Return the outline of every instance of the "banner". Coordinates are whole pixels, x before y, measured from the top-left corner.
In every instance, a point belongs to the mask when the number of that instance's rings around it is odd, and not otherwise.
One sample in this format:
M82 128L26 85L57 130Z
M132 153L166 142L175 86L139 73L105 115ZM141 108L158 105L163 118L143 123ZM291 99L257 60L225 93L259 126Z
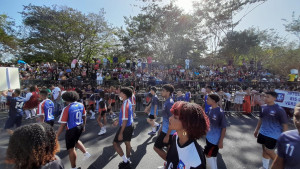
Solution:
M276 89L275 91L278 95L278 96L275 102L276 103L282 107L294 108L299 101L300 103L300 92L295 92L280 90Z
M18 68L2 67L0 67L0 91L11 89L20 89L19 71Z

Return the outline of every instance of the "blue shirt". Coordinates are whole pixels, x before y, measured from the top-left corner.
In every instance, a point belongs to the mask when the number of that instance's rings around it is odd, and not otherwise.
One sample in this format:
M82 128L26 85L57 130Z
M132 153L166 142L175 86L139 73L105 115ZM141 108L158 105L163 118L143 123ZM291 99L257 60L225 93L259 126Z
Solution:
M53 112L54 108L54 104L51 100L47 99L45 100L43 100L39 105L37 111L37 115L44 115L45 117L44 122L45 120L45 122L54 120Z
M10 117L23 116L23 106L26 101L25 102L25 98L21 97L15 97L7 96L7 100L9 103L9 115Z
M124 101L121 107L119 115L119 126L122 126L123 120L127 120L126 128L127 126L131 126L133 122L133 116L132 105L129 99L128 99Z
M163 119L162 128L162 132L167 133L169 128L169 119L172 115L172 112L171 114L170 110L172 107L174 103L174 100L172 98L168 98L165 102L163 107L162 114ZM173 135L175 132L175 130L172 130L170 134Z
M86 115L86 112L84 107L82 103L74 102L72 103L71 103L63 109L59 120L59 123L67 123L67 129L71 129L80 125L83 124L83 119L82 117Z
M157 117L158 113L158 105L159 101L157 95L153 96L152 95L151 107L150 111L150 115L154 115L154 112ZM154 108L155 110L155 106L157 106L156 112L153 111L155 111Z
M271 106L262 106L262 108L259 114L260 119L262 120L262 124L260 128L260 133L265 136L270 137L277 140L281 133L282 133L283 127L282 129L282 124L287 123L287 117L286 112L277 104L275 104Z
M177 96L177 101L185 101L185 97L183 96L179 96L178 98Z
M118 63L118 57L113 57L113 61L114 63Z
M298 130L292 130L282 133L278 139L277 146L278 144L278 156L284 159L284 168L287 169L299 169L300 167L300 161L299 163L300 155L300 135Z
M190 102L190 98L191 94L190 92L186 92L185 95L185 100L186 102Z
M208 115L210 122L210 129L207 134L206 137L207 140L211 143L215 145L218 145L221 134L222 129L225 128L226 128L226 119L223 110L219 107L212 109L211 107L208 113Z

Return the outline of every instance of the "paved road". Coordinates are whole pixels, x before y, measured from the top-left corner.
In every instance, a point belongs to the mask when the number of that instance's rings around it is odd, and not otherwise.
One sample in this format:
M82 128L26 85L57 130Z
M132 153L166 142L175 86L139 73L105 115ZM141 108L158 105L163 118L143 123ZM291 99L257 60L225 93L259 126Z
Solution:
M228 125L226 135L224 142L224 148L220 150L220 153L218 157L218 163L219 169L253 169L261 167L261 155L262 151L260 146L256 142L256 140L253 135L253 132L257 122L257 117L238 114L227 114L226 116ZM115 152L112 146L112 142L117 128L110 126L107 129L107 133L102 136L98 136L99 128L95 120L88 119L86 131L81 137L81 139L88 150L92 157L86 161L82 161L83 154L78 149L78 161L77 165L85 169L117 169L118 164L122 159ZM133 168L142 169L155 169L159 166L163 165L163 160L153 151L153 146L157 136L150 137L146 134L149 132L150 128L146 121L146 115L140 113L136 122L136 129L134 132L134 136L132 140L132 154L131 159L133 164ZM8 143L9 136L3 130L0 134L0 169L10 169L11 166L4 164L5 153ZM61 147L61 151L57 155L62 159L66 169L70 168L70 165L67 152L65 147L64 134L59 139ZM199 140L200 145L205 146L205 139ZM289 128L294 128L290 121ZM59 125L55 123L55 129L57 129ZM25 123L33 122L34 120L29 121L25 121ZM4 125L1 121L0 128ZM122 146L124 151L125 149L124 144ZM158 121L162 121L161 117Z

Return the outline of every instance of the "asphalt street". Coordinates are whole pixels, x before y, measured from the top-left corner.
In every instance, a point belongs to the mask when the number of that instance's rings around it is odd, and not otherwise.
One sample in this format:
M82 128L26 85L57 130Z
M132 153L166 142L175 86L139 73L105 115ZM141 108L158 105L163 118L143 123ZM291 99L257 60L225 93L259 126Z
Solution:
M224 141L224 148L219 151L218 160L218 169L255 169L261 167L261 155L262 151L260 145L256 143L256 138L254 138L253 134L257 121L257 117L254 115L249 116L240 114L226 114L227 124L227 129ZM107 133L101 137L97 135L100 129L96 121L88 119L87 122L86 130L82 135L80 140L83 142L88 151L92 155L88 160L82 161L83 155L78 149L77 166L83 169L118 169L118 163L121 162L122 158L118 156L113 147L112 144L113 139L118 128L111 125L112 120L108 121L110 124L107 128ZM150 132L150 128L146 121L146 115L140 112L136 121L136 128L131 142L132 148L132 154L131 158L132 164L132 168L143 169L155 169L159 166L162 166L164 162L153 150L153 146L157 136L150 136L146 133ZM4 163L5 155L9 139L9 135L4 131L0 131L0 169L11 169L11 166ZM57 155L62 159L66 169L71 168L64 140L64 132L59 139L61 150ZM203 148L205 144L205 138L199 139L199 143ZM24 120L23 124L34 122L36 120L32 119L33 120ZM289 124L289 130L294 128L290 119ZM3 128L4 124L3 119L0 123L0 127ZM55 127L56 131L59 125L57 122L54 127ZM125 144L121 144L124 151L125 149ZM158 117L158 121L162 121L162 119Z

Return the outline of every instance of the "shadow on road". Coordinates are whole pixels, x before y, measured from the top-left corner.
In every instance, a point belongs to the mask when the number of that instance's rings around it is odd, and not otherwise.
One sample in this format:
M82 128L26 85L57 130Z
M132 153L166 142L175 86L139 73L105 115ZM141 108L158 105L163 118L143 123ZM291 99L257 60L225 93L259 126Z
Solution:
M114 146L108 146L110 147L105 147L103 150L102 156L101 154L88 168L89 169L99 169L103 168L113 159L117 156L117 152L116 154L115 151L113 147ZM116 167L117 169L117 166Z

